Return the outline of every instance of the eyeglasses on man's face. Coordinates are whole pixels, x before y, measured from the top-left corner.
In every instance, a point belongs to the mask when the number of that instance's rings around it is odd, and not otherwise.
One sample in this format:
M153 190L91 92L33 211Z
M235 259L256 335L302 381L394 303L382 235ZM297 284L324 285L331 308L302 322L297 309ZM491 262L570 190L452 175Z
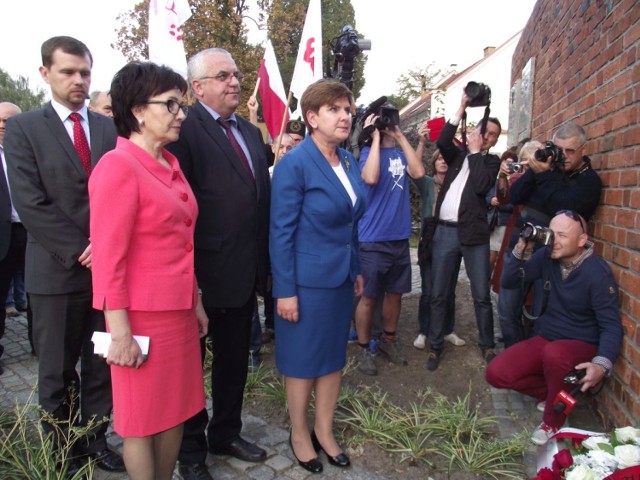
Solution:
M211 76L205 76L200 78L199 80L212 79L225 83L230 83L234 77L238 82L242 82L243 78L243 74L239 71L232 72L220 71L217 75Z
M186 117L188 114L188 105L186 104L180 103L172 99L166 101L154 100L147 101L146 104L162 104L166 106L168 111L172 114L176 116L181 109Z

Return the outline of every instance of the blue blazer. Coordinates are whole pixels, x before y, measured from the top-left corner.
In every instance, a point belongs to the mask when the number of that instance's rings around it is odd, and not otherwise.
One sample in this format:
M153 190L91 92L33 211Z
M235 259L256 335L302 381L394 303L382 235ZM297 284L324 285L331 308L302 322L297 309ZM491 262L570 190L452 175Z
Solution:
M355 205L331 166L308 135L304 141L282 158L277 164L273 172L270 231L270 250L273 281L273 298L284 298L297 295L297 286L320 288L334 288L343 284L347 279L354 281L360 272L358 253L358 222L364 211L364 185L358 163L350 153L342 149L338 149L339 158L357 197Z

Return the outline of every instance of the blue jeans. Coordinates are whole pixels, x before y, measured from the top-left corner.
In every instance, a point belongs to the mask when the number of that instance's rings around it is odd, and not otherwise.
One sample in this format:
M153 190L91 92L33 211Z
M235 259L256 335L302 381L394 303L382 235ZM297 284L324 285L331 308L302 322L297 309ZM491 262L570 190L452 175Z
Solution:
M429 329L430 307L432 287L431 273L432 267L430 259L419 264L421 276L421 294L419 302L418 318L419 328L419 333L428 336ZM445 316L445 335L451 334L454 330L455 320L455 303L456 297L454 288L453 294L449 296L449 301L447 307L447 312ZM454 275L457 279L459 272L459 267Z
M493 330L493 314L489 287L490 281L489 242L479 245L460 245L458 235L458 228L439 224L436 229L433 240L432 269L432 275L431 320L429 326L429 338L431 350L442 350L447 322L447 309L455 290L460 262L464 258L466 272L470 283L479 337L478 345L482 348L491 348L495 346Z

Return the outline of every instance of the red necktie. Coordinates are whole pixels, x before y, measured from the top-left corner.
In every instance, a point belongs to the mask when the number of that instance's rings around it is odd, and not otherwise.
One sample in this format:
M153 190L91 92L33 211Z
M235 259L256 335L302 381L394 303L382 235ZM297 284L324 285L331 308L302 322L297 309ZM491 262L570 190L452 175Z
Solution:
M251 169L247 158L243 150L233 132L231 128L231 121L223 119L220 116L217 121L225 130L228 138L233 148L237 154L241 162L251 177L251 178L255 180L254 174Z
M81 122L81 115L76 112L72 112L69 117L73 122L73 128L74 146L80 158L83 167L89 176L91 172L91 154L89 145L83 128Z

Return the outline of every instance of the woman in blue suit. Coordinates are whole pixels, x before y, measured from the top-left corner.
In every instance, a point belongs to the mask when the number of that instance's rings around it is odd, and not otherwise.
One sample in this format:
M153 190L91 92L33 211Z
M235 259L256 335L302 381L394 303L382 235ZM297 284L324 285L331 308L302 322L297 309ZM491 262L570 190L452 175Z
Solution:
M323 467L315 452L323 450L331 464L341 467L349 467L350 461L337 444L332 431L334 411L340 389L342 370L346 362L346 350L354 294L360 296L363 284L358 257L357 223L364 210L364 188L357 162L350 153L338 147L350 134L353 97L349 89L340 82L325 79L316 82L307 88L301 99L303 117L310 133L301 144L285 155L275 167L272 186L270 245L273 280L273 295L276 299L276 365L286 378L287 399L292 427L290 441L292 450L300 465L311 472L320 473ZM307 419L311 390L315 389L315 425L310 435Z

